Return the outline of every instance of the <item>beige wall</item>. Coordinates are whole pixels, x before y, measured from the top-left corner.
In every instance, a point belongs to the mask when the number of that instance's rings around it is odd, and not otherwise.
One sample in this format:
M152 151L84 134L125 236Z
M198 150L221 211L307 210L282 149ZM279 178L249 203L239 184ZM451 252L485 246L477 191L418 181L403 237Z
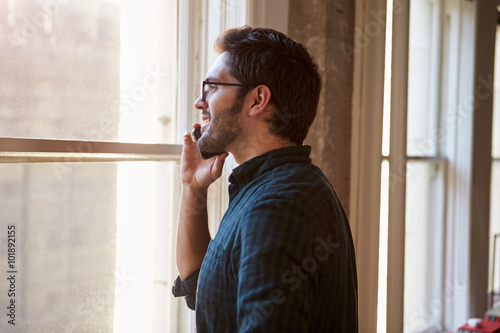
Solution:
M354 0L315 0L309 1L289 0L289 15L288 32L291 37L306 45L316 58L323 80L323 89L316 119L305 142L313 147L312 154L313 162L319 166L333 184L348 215L349 209L351 154L351 135L353 76L353 59L342 52L341 44L354 45Z

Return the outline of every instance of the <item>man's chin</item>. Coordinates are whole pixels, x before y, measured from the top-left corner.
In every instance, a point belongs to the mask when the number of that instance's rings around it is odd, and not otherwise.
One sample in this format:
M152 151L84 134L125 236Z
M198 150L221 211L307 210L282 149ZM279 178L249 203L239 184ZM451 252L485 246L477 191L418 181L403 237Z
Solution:
M221 154L226 153L224 152L211 152L203 151L199 150L200 156L204 159L208 159Z
M216 136L215 136L209 131L205 131L196 143L200 156L204 159L208 159L226 152L226 148L229 142L234 141L230 139L234 136L232 133L225 133L222 137L226 140L222 140Z
M200 146L200 141L198 141L197 144L198 149L200 156L204 159L208 159L213 157L224 153L224 151L213 151L205 149L201 144Z

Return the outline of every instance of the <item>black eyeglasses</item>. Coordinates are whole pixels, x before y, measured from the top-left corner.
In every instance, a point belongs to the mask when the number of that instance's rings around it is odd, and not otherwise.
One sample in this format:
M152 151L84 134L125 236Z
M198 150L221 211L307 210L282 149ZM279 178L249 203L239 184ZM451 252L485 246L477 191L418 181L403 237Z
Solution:
M232 83L213 82L212 81L204 80L203 82L202 80L201 93L201 101L203 102L205 101L206 93L206 85L211 85L216 86L214 85L233 86L243 86L241 87L248 86L244 84Z

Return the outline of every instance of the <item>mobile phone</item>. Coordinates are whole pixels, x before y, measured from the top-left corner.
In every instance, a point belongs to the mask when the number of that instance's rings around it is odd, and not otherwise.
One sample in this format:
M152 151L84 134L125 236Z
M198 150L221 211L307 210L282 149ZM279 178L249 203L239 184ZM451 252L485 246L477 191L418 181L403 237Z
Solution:
M201 130L201 126L199 126L195 127L192 131L192 134L195 140L195 141L199 141L198 140L201 136L202 135Z

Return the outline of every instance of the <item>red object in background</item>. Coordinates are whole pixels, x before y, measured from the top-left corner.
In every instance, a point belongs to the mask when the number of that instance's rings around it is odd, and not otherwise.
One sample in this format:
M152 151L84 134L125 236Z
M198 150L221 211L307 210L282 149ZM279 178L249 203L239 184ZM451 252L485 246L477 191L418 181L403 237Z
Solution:
M473 332L494 333L500 333L500 322L495 322L484 320L483 321L481 327L470 327L470 326L466 324L462 326L459 328L459 332Z

